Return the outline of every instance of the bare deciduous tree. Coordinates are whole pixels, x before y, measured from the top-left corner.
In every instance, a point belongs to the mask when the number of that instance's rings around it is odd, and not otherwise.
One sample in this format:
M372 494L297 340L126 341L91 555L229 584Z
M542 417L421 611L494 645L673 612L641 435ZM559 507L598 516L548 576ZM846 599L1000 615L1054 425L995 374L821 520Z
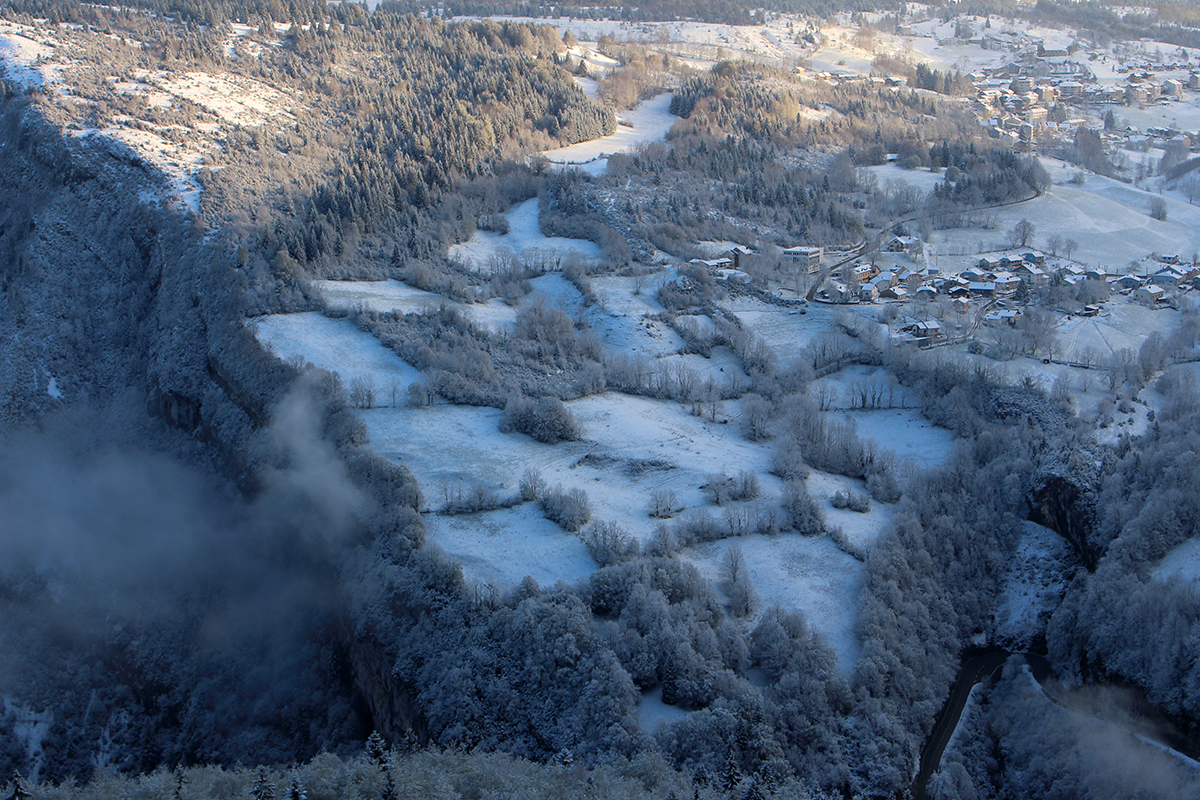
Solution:
M1027 247L1029 243L1033 238L1036 231L1035 225L1027 219L1020 219L1008 233L1008 241L1015 247Z

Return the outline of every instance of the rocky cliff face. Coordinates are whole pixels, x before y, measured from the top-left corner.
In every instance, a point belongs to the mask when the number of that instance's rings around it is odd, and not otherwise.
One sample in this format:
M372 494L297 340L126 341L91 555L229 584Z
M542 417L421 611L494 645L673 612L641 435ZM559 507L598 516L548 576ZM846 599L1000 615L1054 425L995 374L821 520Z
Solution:
M0 104L0 364L0 418L7 426L37 419L60 404L84 401L101 404L117 395L137 394L153 414L213 445L235 473L245 463L244 444L286 381L287 371L267 358L241 326L233 254L219 236L209 238L163 196L160 176L134 155L98 136L75 137L43 119L36 104L15 96Z
M338 552L326 546L305 551L304 513L320 509L321 497L287 503L285 466L268 426L272 412L292 384L296 371L265 353L244 325L235 246L220 233L201 230L186 213L163 199L161 177L133 155L99 137L73 137L45 119L29 97L0 100L0 448L42 424L61 406L93 408L98 425L123 424L104 408L136 406L184 434L154 442L185 442L189 462L198 454L245 490L237 523L226 523L228 509L213 508L215 531L227 524L242 526L227 536L263 539L245 548L284 584L306 590L323 581L311 621L294 609L280 614L310 637L289 652L266 654L277 660L310 658L314 650L343 653L346 669L336 676L318 662L308 673L344 705L357 685L372 719L364 723L397 735L414 723L380 650L340 639L352 626L326 624L339 607ZM347 523L338 547L359 542L384 526L373 521L383 490L397 506L411 503L394 493L407 479L400 468L367 460L347 433L356 423L338 400L317 390L319 401L313 430L342 478L367 488L353 491L367 509ZM144 685L139 670L112 667L114 662L137 662L143 645L119 633L96 631L71 657L81 660L107 636L105 662L90 679L102 686L127 685L134 690L112 704L162 705L156 691L174 695L183 709L201 689L169 686L175 671L185 681L213 666L185 632L162 648L201 665L171 664L161 686ZM286 758L305 757L303 748L343 746L362 730L344 714L308 738L285 733L280 740L302 749L277 755ZM76 709L58 709L56 726L68 726L80 740L71 746L86 767L92 722L79 722L86 700ZM155 752L192 747L182 733L170 745L126 744L138 768L154 768ZM37 625L40 583L21 596L0 594ZM187 719L175 719L168 707L153 724L186 729ZM26 770L23 754L0 751L0 763ZM200 620L214 613L185 600ZM46 768L51 776L68 774L60 764ZM28 664L24 649L6 655ZM275 484L259 478L264 463ZM0 740L9 723L0 713ZM0 569L0 587L12 576ZM8 692L17 686L0 675ZM225 758L211 748L205 758ZM273 692L298 691L272 685ZM194 747L210 746L200 736Z

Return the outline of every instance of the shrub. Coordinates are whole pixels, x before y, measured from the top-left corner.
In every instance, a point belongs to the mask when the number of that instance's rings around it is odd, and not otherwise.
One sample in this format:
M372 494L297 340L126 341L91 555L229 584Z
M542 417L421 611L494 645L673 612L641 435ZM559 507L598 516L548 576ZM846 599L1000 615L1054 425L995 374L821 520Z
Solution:
M759 496L761 489L756 473L748 471L742 471L737 476L732 477L724 473L709 476L707 483L702 487L713 503L721 507L731 501L751 500Z
M566 490L558 484L555 488L544 493L540 500L543 516L568 531L578 532L590 521L592 512L587 494L579 489Z
M820 534L825 531L825 522L818 506L807 490L803 483L796 481L790 481L785 485L782 502L782 507L792 528L801 534L810 536Z
M656 489L651 494L649 516L658 519L667 519L673 516L677 501L674 491L666 489Z
M544 492L546 488L545 481L537 471L531 468L526 470L521 479L519 485L519 496L523 502L529 502L537 500Z
M860 513L867 513L870 509L870 498L865 494L848 490L840 490L834 494L831 502L834 507L840 509L845 509Z
M580 431L572 414L557 397L544 397L536 402L527 397L517 394L509 398L500 422L500 431L505 432L519 432L524 433L541 442L555 444L561 441L572 441L579 439Z
M615 563L637 557L641 551L638 541L630 536L613 521L594 522L584 531L583 540L594 560L602 567Z

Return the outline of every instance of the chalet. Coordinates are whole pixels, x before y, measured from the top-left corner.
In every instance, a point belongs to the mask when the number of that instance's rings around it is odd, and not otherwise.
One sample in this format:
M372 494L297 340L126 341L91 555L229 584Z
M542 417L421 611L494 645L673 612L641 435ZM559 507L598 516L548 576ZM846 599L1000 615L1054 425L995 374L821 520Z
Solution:
M995 283L989 282L974 281L969 283L968 288L969 295L973 297L992 298L996 297L996 287Z
M878 294L880 299L895 300L907 300L909 295L907 288L903 286L894 286L881 289Z
M1188 88L1192 90L1200 90L1200 73L1193 72L1189 75L1188 82Z
M1022 261L1028 264L1033 264L1037 266L1041 266L1045 264L1045 254L1035 251L1028 251L1022 254Z
M1166 291L1160 286L1155 286L1151 285L1137 289L1134 295L1135 300L1152 307L1159 305L1166 299Z
M741 259L747 256L753 255L753 251L741 245L736 245L725 254L726 257L732 260L733 268L739 270L742 268Z
M1113 291L1128 291L1136 289L1142 285L1142 281L1134 275L1126 275L1111 279L1109 283Z
M994 296L1000 298L1012 297L1017 291L1021 283L1021 279L1014 274L1009 272L1002 272L996 274L994 281L992 281L994 288Z
M909 236L901 236L897 235L892 237L887 244L885 249L889 252L908 252L918 249L920 245L920 241L917 237Z
M845 283L835 281L831 282L828 294L833 301L841 303L849 303L858 299L857 292Z
M1162 83L1162 95L1169 97L1178 97L1181 93L1183 85L1180 81L1173 79L1168 79Z
M1097 317L1100 311L1100 307L1096 305L1085 305L1082 310L1078 312L1079 316L1086 317Z
M1095 268L1089 268L1085 270L1083 275L1084 279L1089 280L1103 281L1108 280L1109 276L1105 269L1097 267Z
M989 256L982 257L977 265L977 269L984 272L978 272L971 270L964 271L964 275L968 272L973 272L981 277L987 272L993 272L1002 268L1001 259L997 257Z
M1084 279L1084 270L1079 266L1071 262L1063 260L1056 260L1046 265L1046 269L1050 274L1055 275L1061 279L1072 277L1082 280Z
M1157 260L1162 263L1174 265L1180 263L1180 256L1177 254L1171 253L1169 254L1161 254L1157 256Z
M970 308L969 300L965 297L956 297L951 299L950 304L952 309L961 314L966 314Z
M1004 323L1011 326L1015 325L1021 314L1020 310L1010 309L1000 309L989 312L985 317L985 322L992 323Z
M1043 288L1049 285L1050 281L1050 275L1036 265L1027 263L1017 267L1013 273L1023 282L1033 288Z
M924 285L917 288L913 293L913 299L920 301L933 301L936 297L936 291L932 286Z
M818 246L795 246L782 251L783 259L790 264L806 268L811 275L819 270L824 249Z
M942 338L943 332L940 323L935 320L929 320L916 323L905 329L919 339L934 340Z
M1149 284L1166 288L1177 288L1187 282L1188 274L1172 267L1168 267L1160 270L1150 277Z
M1076 81L1066 81L1059 84L1058 88L1060 95L1063 99L1077 98L1082 96L1083 92L1083 85Z
M894 269L882 272L871 281L878 285L881 289L897 285L901 280L899 271Z
M1134 84L1125 87L1125 101L1127 105L1138 105L1147 101L1150 96L1149 90L1145 86L1138 84Z
M860 284L858 292L860 302L869 303L874 302L879 299L879 287L873 282Z
M877 267L867 262L864 262L853 265L852 270L853 278L861 284L869 281L878 275L879 271Z
M693 265L704 266L714 270L732 267L732 260L728 258L721 258L706 260L705 259L691 259L688 263Z

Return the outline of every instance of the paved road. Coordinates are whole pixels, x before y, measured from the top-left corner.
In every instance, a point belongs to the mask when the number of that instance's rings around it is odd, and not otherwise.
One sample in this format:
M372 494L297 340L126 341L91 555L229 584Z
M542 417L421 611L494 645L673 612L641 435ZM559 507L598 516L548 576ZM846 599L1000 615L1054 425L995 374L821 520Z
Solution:
M981 652L967 657L961 665L958 677L931 733L922 751L920 768L911 788L911 797L915 800L925 800L927 781L938 768L943 753L956 727L972 688L977 684L1000 669L1011 655L1007 650L995 649Z

